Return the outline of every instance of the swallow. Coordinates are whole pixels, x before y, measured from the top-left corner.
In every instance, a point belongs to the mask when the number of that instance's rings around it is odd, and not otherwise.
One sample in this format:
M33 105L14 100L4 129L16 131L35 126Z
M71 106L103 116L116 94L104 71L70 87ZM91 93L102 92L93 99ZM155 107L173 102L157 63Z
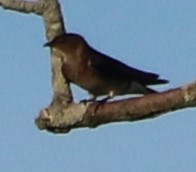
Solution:
M140 94L144 95L147 94L156 93L158 92L148 87L149 86L168 83L169 81L165 79L160 79L159 74L144 71L134 68L97 50L88 43L83 36L75 33L63 33L45 44L43 45L59 50L59 56L62 61L62 66L61 68L63 76L69 81L67 82L73 83L86 90L93 96L92 100L96 100L97 97L102 96L106 96L106 100L118 95L136 94Z

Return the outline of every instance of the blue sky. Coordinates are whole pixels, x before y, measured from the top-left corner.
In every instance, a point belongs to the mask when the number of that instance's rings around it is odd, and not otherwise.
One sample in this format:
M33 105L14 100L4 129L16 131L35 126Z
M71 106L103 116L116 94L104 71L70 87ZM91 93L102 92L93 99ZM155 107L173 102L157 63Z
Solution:
M0 69L0 113L1 117L0 124L0 171L30 172L41 171L51 172L56 171L62 172L66 171L75 172L81 171L90 172L117 172L121 171L126 172L132 171L137 172L155 171L164 172L184 171L194 172L196 168L196 137L195 126L196 120L195 109L187 109L166 114L162 117L156 119L130 123L126 122L107 125L94 129L77 129L65 135L54 135L43 131L39 131L34 124L34 119L40 110L50 103L52 94L49 49L45 49L42 45L46 42L45 32L42 20L39 16L23 14L4 10L0 7L0 19L1 23L0 32L0 54L1 58ZM191 82L196 79L196 21L195 0L126 0L122 1L110 0L101 2L97 0L87 0L83 1L73 0L61 1L65 21L68 31L80 33L97 49L132 66L149 71L160 73L162 77L169 79L171 83L167 86L157 87L161 90L177 87ZM82 99L88 96L85 92L74 87L74 95L77 100Z

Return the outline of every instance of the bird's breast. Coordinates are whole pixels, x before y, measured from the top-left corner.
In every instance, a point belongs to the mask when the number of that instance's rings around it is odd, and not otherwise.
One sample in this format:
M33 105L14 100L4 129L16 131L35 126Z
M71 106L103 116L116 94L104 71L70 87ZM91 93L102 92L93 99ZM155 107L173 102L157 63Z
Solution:
M108 82L106 81L102 78L99 75L95 70L88 65L88 62L84 63L79 63L73 62L75 63L69 63L71 62L67 61L63 64L62 69L62 73L64 77L65 77L71 82L81 87L89 92L94 95L103 95L108 93L107 84Z

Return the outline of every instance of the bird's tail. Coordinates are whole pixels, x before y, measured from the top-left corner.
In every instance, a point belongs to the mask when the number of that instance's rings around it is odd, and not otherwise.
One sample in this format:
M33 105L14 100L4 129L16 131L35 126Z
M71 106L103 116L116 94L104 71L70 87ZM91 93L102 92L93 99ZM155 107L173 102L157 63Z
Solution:
M145 87L143 94L154 94L159 92L157 91L147 87Z
M147 94L159 93L157 91L147 87L147 86L136 82L132 82L134 83L131 83L130 87L127 91L126 93L131 94L144 94L142 95Z
M165 84L169 83L169 81L165 79L153 78L155 79L152 79L150 84L147 85L152 85Z

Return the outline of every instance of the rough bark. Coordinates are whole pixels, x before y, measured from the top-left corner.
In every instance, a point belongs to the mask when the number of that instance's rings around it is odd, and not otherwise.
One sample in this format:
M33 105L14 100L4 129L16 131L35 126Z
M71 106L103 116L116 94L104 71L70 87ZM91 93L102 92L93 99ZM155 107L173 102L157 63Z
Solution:
M99 104L98 102L86 104L76 104L72 103L67 106L51 106L41 111L39 116L36 120L37 126L41 129L45 129L52 132L57 133L64 133L68 132L72 129L82 127L96 127L103 124L114 122L131 121L135 121L153 118L166 114L166 112L169 112L186 108L196 107L196 82L191 84L178 88L166 91L161 93L148 95L141 97L131 98L109 102L103 104Z
M66 133L72 129L82 127L94 127L111 122L130 121L135 121L149 118L153 118L165 114L168 112L184 108L196 107L196 82L183 87L174 89L157 94L153 94L142 97L132 98L109 102L102 104L98 102L83 104L77 104L73 102L71 90L69 85L62 75L61 70L61 61L58 57L58 53L56 49L51 49L51 53L53 96L51 103L48 107L40 111L39 115L35 121L39 129L45 129L54 133ZM33 13L42 17L44 24L48 40L50 40L61 33L66 32L60 7L58 0L39 0L35 2L7 0L0 0L0 4L3 8L24 13Z

